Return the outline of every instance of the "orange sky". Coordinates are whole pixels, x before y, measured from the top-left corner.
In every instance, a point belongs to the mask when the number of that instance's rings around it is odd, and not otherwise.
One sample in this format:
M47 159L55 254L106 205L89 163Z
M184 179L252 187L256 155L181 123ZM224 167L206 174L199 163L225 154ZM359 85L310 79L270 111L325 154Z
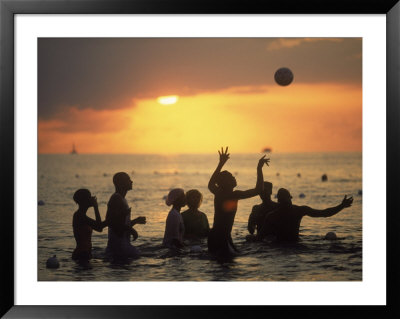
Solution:
M181 96L176 104L162 105L155 99L145 99L133 101L131 107L113 110L102 110L69 108L60 120L39 120L39 153L69 152L73 141L80 153L209 153L216 150L222 145L228 145L233 152L260 152L263 147L271 147L278 152L331 151L361 151L362 112L361 99L361 88L353 85L323 84L293 84L287 87L280 87L276 85L253 88L239 88L190 96ZM90 131L85 131L85 127L91 127ZM248 91L256 93L239 93Z
M149 54L137 55L130 73L133 79L124 73L128 62L122 58L110 62L104 51L115 46L114 42L100 50L87 44L86 50L72 57L65 54L64 42L55 41L60 51L58 55L54 48L50 51L66 63L65 70L62 65L56 74L51 61L47 45L39 46L39 109L38 136L39 153L66 153L70 151L74 142L79 153L213 153L222 146L228 146L232 152L260 152L265 147L270 147L276 152L361 151L362 143L361 41L357 39L350 40L334 39L282 39L263 42L257 41L245 42L244 52L240 51L229 57L233 48L240 47L240 41L218 43L214 41L202 42L201 51L208 45L210 49L184 62L171 52L171 43L165 40L161 42L143 42L141 48L150 45ZM273 82L274 71L280 66L290 66L294 74L294 82L285 88ZM162 105L157 101L159 95L180 95L176 104ZM187 42L173 42L175 53L178 47L181 57L185 57ZM257 67L265 58L270 65L260 72ZM210 53L214 47L219 48L220 56L214 59ZM156 43L165 53L152 56ZM160 63L158 67L150 65L151 60ZM224 64L224 53L227 57L230 62ZM97 64L90 65L92 55ZM225 52L224 44L232 44ZM105 55L101 58L97 56L98 51ZM107 74L108 64L112 62L112 66ZM103 63L106 68L99 68L99 63ZM167 51L169 60L163 60ZM189 42L194 46L199 42ZM240 63L236 61L239 55Z

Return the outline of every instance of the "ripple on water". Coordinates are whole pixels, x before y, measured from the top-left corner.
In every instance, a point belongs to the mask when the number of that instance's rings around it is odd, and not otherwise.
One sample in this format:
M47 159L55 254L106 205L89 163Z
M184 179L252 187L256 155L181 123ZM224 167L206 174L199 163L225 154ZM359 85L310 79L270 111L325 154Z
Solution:
M232 234L233 240L241 252L233 261L222 263L208 256L206 240L202 244L203 252L195 254L189 252L178 255L171 254L161 246L168 209L162 198L170 188L180 186L186 189L197 188L204 194L201 208L207 215L211 226L213 215L213 195L206 189L210 173L214 170L215 158L207 155L194 157L186 156L164 157L166 156L79 156L72 161L70 156L39 156L38 175L42 177L38 185L38 198L45 201L46 205L38 207L38 279L68 281L81 280L118 281L235 280L282 281L293 280L362 280L362 200L355 200L353 206L328 219L304 218L302 222L300 243L291 246L246 242L244 238L247 233L247 222L252 206L259 203L259 197L240 202ZM76 206L72 199L72 193L84 183L98 198L100 213L104 219L108 199L113 191L111 176L114 171L124 170L130 172L135 169L134 182L134 191L128 193L127 199L132 209L132 217L146 215L147 225L138 225L139 239L132 243L142 251L142 257L125 265L114 265L104 257L104 249L107 244L107 231L100 233L93 232L93 258L90 262L90 268L81 267L70 259L75 245L71 223ZM289 185L293 194L307 194L301 203L317 209L339 204L345 194L361 189L361 154L357 154L301 155L274 155L274 166L280 173L279 179L274 174L270 177L275 189ZM240 177L240 189L254 188L254 162L257 158L252 155L237 155L232 162ZM45 261L56 253L62 267L55 270L45 269ZM328 231L334 231L339 237L334 244L322 239ZM327 171L330 183L314 183L321 175L321 171ZM153 174L154 171L165 172L179 170L177 175L162 176ZM353 177L344 183L332 182L341 179L348 179L350 172ZM297 172L301 172L302 179L296 177ZM335 270L334 267L343 267L345 270ZM110 178L104 178L103 173L109 174ZM95 218L92 210L88 215Z

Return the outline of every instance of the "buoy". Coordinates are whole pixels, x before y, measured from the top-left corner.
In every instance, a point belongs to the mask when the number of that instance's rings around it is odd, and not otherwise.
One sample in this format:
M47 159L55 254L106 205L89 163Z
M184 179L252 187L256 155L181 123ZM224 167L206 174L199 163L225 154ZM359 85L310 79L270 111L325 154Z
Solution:
M191 252L198 253L196 252L201 252L202 250L201 246L197 245L193 245L195 246L191 246L190 251Z
M48 268L52 268L53 269L59 268L60 265L58 259L57 260L56 255L54 255L54 256L48 259L46 263L46 267Z
M328 178L326 174L323 174L321 177L321 179L323 182L328 180Z
M39 200L38 203L39 206L41 206L45 205L45 202L43 200Z
M303 193L300 193L299 196L299 198L304 198L307 196Z
M329 240L333 240L337 239L337 237L335 233L333 232L329 232L325 235L325 239Z

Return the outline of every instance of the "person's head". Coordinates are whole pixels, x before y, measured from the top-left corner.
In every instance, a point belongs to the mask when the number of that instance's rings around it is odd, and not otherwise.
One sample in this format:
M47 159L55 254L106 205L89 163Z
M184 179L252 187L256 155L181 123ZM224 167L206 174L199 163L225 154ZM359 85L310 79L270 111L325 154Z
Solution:
M280 188L277 193L278 203L283 204L289 205L292 204L292 200L291 202L292 197L290 193L287 189L283 188Z
M124 172L117 172L113 177L113 182L115 186L116 190L125 191L127 191L132 189L132 185L133 183L128 174Z
M176 189L172 189L167 196L166 201L165 201L167 206L171 206L172 205L177 208L180 208L186 205L186 197L183 189L179 188L174 188Z
M235 177L229 172L225 170L219 173L216 178L216 182L220 188L221 187L223 189L232 189L237 186L237 182Z
M91 203L91 199L92 197L90 191L87 189L79 189L74 193L73 198L73 199L79 206L80 207L90 207Z
M201 193L197 190L195 189L191 189L193 190L189 190L186 194L186 199L188 207L192 209L198 209L200 206L202 202L203 197Z
M272 193L272 187L273 187L272 183L268 182L264 182L264 189L262 193L260 194L260 198L264 201L268 199L270 199L270 197Z

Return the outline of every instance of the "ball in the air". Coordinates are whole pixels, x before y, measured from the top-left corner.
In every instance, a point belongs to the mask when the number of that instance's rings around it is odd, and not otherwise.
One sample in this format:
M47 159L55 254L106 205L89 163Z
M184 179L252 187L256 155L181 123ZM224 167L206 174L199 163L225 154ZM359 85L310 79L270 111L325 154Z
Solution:
M286 86L290 84L293 80L294 77L292 71L288 68L283 67L283 68L278 69L275 73L274 78L277 84L278 84L282 86Z

